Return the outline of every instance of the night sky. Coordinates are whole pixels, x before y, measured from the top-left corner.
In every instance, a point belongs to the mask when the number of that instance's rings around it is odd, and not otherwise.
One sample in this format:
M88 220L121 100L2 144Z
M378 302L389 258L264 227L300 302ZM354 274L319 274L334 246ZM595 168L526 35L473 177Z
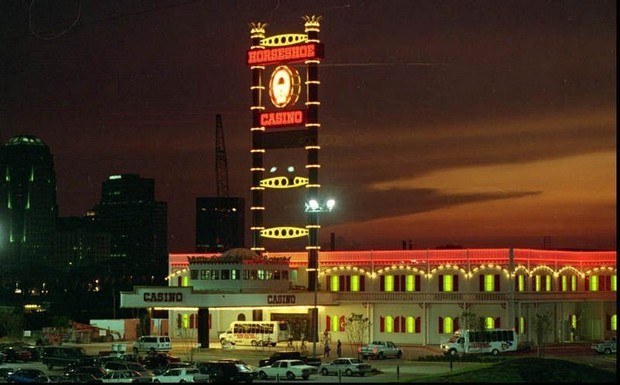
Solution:
M86 1L72 0L44 1L8 0L0 2L0 143L17 134L37 135L54 154L60 216L80 216L99 202L102 182L111 174L132 173L156 180L156 199L168 203L170 253L194 251L196 197L215 196L215 114L222 114L227 152L230 196L243 196L250 207L251 165L251 72L245 61L251 22L267 22L266 36L303 32L303 15L322 15L320 38L325 45L325 57L320 67L320 179L322 195L337 199L337 210L321 216L321 245L329 245L330 233L335 234L336 249L400 249L403 241L412 241L413 248L433 248L439 246L616 249L616 1L545 1L377 0L373 1L127 0ZM303 210L303 198L287 198L286 204L267 198L266 225L279 225ZM266 166L293 162L302 171L306 153L302 148L293 154L284 149L266 158Z

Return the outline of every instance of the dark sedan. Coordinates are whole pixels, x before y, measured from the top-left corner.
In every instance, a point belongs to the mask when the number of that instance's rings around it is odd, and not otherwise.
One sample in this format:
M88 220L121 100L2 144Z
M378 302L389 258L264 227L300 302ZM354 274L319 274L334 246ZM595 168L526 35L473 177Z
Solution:
M7 378L8 383L34 383L37 377L46 374L42 370L34 369L23 368L17 370L11 374Z

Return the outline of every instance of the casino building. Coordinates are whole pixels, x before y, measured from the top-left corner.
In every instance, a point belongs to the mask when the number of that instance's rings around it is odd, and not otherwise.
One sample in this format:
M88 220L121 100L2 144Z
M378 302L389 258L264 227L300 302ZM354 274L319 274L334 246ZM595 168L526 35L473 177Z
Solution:
M349 341L344 321L353 314L361 314L370 319L369 339L396 340L403 344L437 345L461 326L465 312L484 318L486 327L516 328L521 341L536 341L534 323L537 315L548 314L553 322L553 335L547 338L554 342L607 339L617 334L617 272L615 251L568 251L525 249L463 249L359 251L321 251L316 297L307 290L307 253L269 253L260 257L249 249L233 249L221 254L169 254L168 287L136 287L134 291L121 293L121 306L169 311L169 335L173 338L194 338L204 347L210 344L202 335L213 341L235 320L289 320L295 340L302 334L311 337L312 309L318 308L318 330L330 332L332 340ZM199 334L201 321L205 330Z
M133 291L121 293L121 307L151 309L154 315L165 309L169 321L167 333L173 338L194 338L201 347L207 347L236 320L288 320L295 340L304 335L314 342L327 330L332 340L350 341L347 332L347 319L355 315L369 320L367 340L393 340L403 344L438 345L475 315L477 321L482 319L486 328L515 328L521 341L536 341L534 323L538 316L545 315L553 322L553 334L547 338L558 343L581 340L607 339L617 332L617 276L615 251L571 251L524 249L491 249L348 251L322 251L319 242L319 215L331 210L330 202L321 200L319 177L319 130L323 129L319 120L319 65L326 51L319 39L320 17L304 16L304 33L266 36L266 23L252 23L246 60L251 72L252 156L251 248L235 248L219 253L170 254L167 287L135 287ZM266 196L291 197L284 192L297 189L304 192L294 200L305 204L305 223L299 227L280 224L266 228L274 219L269 217ZM274 153L284 151L304 153L306 175L285 175L266 177L266 164ZM271 243L300 237L308 240L303 252L279 252ZM273 206L279 214L287 207L302 206L279 202Z

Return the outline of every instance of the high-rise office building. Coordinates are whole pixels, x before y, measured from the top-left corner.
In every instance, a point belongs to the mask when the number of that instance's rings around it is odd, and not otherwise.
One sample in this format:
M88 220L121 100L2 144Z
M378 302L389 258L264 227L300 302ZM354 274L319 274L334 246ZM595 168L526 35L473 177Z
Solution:
M196 252L222 252L234 248L241 248L245 247L245 205L243 198L235 197L200 197L196 199Z
M48 146L38 137L30 135L20 135L10 138L6 144L0 147L0 266L0 280L18 282L27 277L30 268L35 265L44 266L53 261L55 229L58 212L56 193L56 180L53 157Z
M89 218L73 217L59 217L57 223L55 243L55 264L61 269L65 271L69 271L73 269L91 265L96 266L109 263L110 257L110 234L107 232L95 231L93 223L87 220Z
M135 174L111 175L107 180L102 183L102 195L99 203L89 215L89 219L93 221L97 231L110 233L111 239L111 246L109 266L110 274L122 281L130 282L134 285L142 285L163 283L168 271L167 266L168 249L167 244L167 203L155 201L154 179L142 178Z

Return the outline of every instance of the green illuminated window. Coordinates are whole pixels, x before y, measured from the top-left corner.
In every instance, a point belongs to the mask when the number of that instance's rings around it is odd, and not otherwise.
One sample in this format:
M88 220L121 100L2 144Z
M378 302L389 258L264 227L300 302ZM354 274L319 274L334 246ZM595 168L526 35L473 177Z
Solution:
M525 317L521 316L518 320L518 333L520 334L524 334L525 332Z
M384 291L389 292L395 291L394 290L394 276L392 275L387 275L385 276L384 285Z
M577 277L574 275L564 275L562 276L561 277L561 291L576 291L577 285Z
M484 291L487 292L494 292L495 290L495 279L493 274L486 274L488 275L484 275Z
M595 275L591 275L593 276L590 276L589 285L589 290L592 291L598 291L599 289L599 276Z
M386 316L384 322L384 332L387 333L393 333L394 331L394 320L392 316Z
M551 291L552 277L549 275L537 275L533 278L535 278L535 291L539 292L540 291Z
M415 331L415 318L411 316L408 316L406 319L406 333L414 333Z
M339 283L340 283L339 276L331 276L330 279L330 291L338 291L340 290Z
M611 290L613 291L617 291L617 277L616 275L612 275L611 278Z
M444 274L446 275L443 275L443 291L446 292L450 292L454 291L454 287L453 276L448 274Z
M491 317L486 317L485 320L485 328L487 329L491 329L495 328L495 319Z
M454 322L452 318L450 317L445 317L443 320L443 333L454 333Z
M408 292L413 292L416 290L415 285L415 276L413 275L407 275L406 278L406 283L405 281L406 289L404 289Z
M522 292L525 291L525 275L520 274L516 276L517 280L517 290L518 292Z
M350 284L350 291L354 291L356 292L360 291L360 276L356 275L353 275L349 278L351 279Z
M618 315L614 314L609 318L611 318L610 321L611 322L610 329L615 332L616 330L617 332L617 316Z
M188 329L189 327L189 315L185 313L185 314L182 315L182 328L184 329Z
M574 314L570 316L570 324L572 329L576 329L577 327L577 316Z
M337 316L333 316L331 319L331 331L334 332L338 332L339 330L339 317Z
M182 286L185 287L189 286L189 277L187 276L183 276L181 282Z

